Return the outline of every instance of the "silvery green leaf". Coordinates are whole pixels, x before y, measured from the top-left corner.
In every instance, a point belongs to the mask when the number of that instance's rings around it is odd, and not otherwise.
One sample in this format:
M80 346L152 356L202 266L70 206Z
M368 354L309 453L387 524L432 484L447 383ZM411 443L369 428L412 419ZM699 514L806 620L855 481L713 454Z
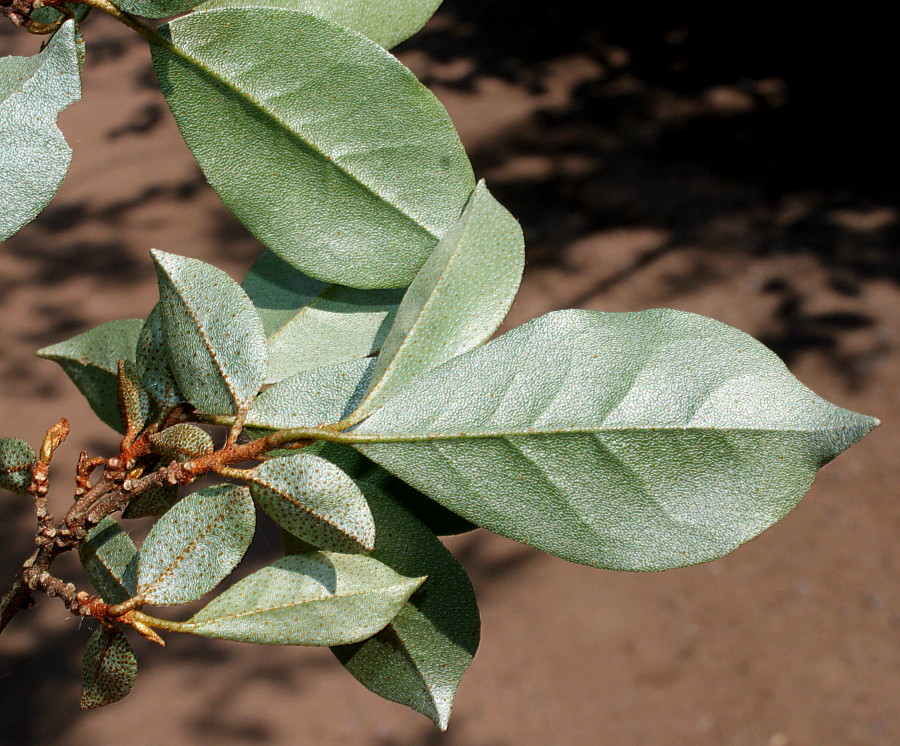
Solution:
M619 570L660 570L712 560L749 540L790 511L806 492L819 468L869 432L878 421L831 405L800 384L773 353L744 333L707 318L684 312L660 309L638 313L555 311L422 375L352 432L362 453L460 515L488 529L575 562Z
M118 402L120 417L127 434L134 436L138 435L148 423L150 412L150 396L141 384L139 376L133 363L121 358L118 362Z
M151 451L161 457L165 463L176 461L185 461L213 452L214 444L210 434L195 425L184 423L180 423L169 427L149 437Z
M138 551L130 537L116 522L112 517L108 516L102 520L89 532L86 540L78 548L79 557L83 568L100 596L106 603L115 604L122 603L135 595L137 590L137 569L139 558Z
M429 579L382 631L365 641L354 645L334 647L333 652L352 675L368 688L385 698L409 706L431 718L441 730L446 730L456 690L477 649L480 635L480 619L474 592L466 572L431 531L379 488L366 484L364 490L375 518L376 544L373 556L403 575L412 576L426 575Z
M0 488L19 494L27 494L32 481L32 468L36 461L36 456L31 446L26 442L16 438L0 438Z
M349 360L366 357L377 352L386 336L403 294L403 290L361 290L327 283L308 277L292 267L274 253L266 251L248 271L242 285L259 312L268 340L269 352L268 383L278 382L302 371L336 364Z
M217 586L241 560L252 539L255 526L255 510L247 488L224 484L206 488L185 497L169 510L156 522L143 544L139 563L137 593L148 604L161 606L186 603L194 600Z
M119 701L130 692L136 679L138 667L135 655L124 634L118 628L108 628L100 626L91 634L84 654L82 687L80 709L85 710L98 708Z
M177 485L162 484L151 488L132 498L122 514L124 519L134 519L152 516L161 516L179 500L179 493Z
M0 241L4 240L35 218L57 192L69 167L72 152L56 123L57 114L81 97L79 47L84 43L77 38L75 21L68 21L59 28L43 51L31 57L0 57Z
M230 8L269 7L297 10L332 21L364 35L388 49L407 39L420 30L441 5L441 0L213 0L200 6L201 10L224 7Z
M406 292L373 370L369 391L347 423L355 423L365 418L422 372L483 343L497 330L508 312L519 286L524 265L524 241L519 223L491 196L482 180L478 185L460 219L440 241Z
M270 249L309 276L358 288L403 287L409 284L437 243L456 221L475 186L472 170L449 116L437 99L402 64L371 40L329 21L293 10L248 7L201 10L161 27L162 41L150 44L154 63L163 91L187 143L212 186L235 216Z
M142 328L138 338L135 365L144 387L154 401L159 412L163 414L185 399L179 389L169 365L165 344L161 304L157 303L152 310Z
M267 365L267 345L262 324L251 302L239 285L221 270L199 260L153 251L158 277L167 356L179 388L198 409L213 414L232 414L252 401L265 380Z
M65 17L61 12L49 6L41 6L34 9L29 17L30 20L49 25L64 21ZM90 6L73 3L66 3L65 6L69 12L73 14L74 20L80 23L88 14L91 10ZM76 42L78 46L80 64L83 64L83 44L79 43L80 37L80 32L78 27L76 27Z
M264 510L285 530L314 546L322 549L349 553L370 550L374 547L375 527L370 509L362 493L353 480L331 462L314 455L301 453L267 461L252 470L248 476L251 492Z
M248 428L262 430L277 430L294 427L316 427L323 423L330 424L336 423L352 411L364 392L375 361L371 359L358 359L328 367L304 371L265 390L254 402L250 409L246 422Z
M365 555L313 552L285 557L242 580L217 597L186 623L179 625L179 630L203 636L262 644L324 646L357 642L367 638L379 631L396 615L425 578L404 577L379 561Z
M123 359L132 363L135 359L135 350L142 323L141 319L126 319L104 323L84 333L65 341L45 348L37 352L37 356L57 362L88 401L94 412L107 424L122 433L125 429L118 408L118 360Z

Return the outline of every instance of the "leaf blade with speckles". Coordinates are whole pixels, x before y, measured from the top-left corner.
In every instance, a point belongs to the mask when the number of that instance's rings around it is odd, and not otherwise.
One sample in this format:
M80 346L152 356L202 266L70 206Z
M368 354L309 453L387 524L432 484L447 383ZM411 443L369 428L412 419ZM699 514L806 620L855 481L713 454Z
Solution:
M360 33L388 49L400 43L419 31L437 10L443 0L221 0L214 0L202 4L198 9L225 8L270 7L301 11L331 21Z
M179 631L210 637L262 644L324 646L362 641L378 632L398 613L412 593L422 584L423 578L405 578L379 561L365 555L312 552L283 558L237 583L215 599L187 622L179 625Z
M134 364L121 358L118 362L118 402L120 417L128 437L135 438L149 422L151 402L149 394L142 385Z
M356 411L346 422L352 424L365 418L422 372L482 344L497 330L508 312L519 286L524 266L524 241L519 223L491 196L483 181L478 184L461 218L441 240L406 292L373 370L369 390Z
M775 355L743 332L695 314L660 309L638 313L605 313L571 310L548 314L418 377L352 433L361 440L354 448L460 515L484 527L577 563L619 570L660 570L708 561L728 553L785 515L802 498L820 467L875 427L878 421L828 404L797 381Z
M122 359L134 363L136 347L143 321L139 319L126 319L107 322L65 341L42 349L37 352L38 356L58 363L89 403L94 412L108 425L122 434L125 430L118 406L118 361Z
M175 461L184 461L214 452L214 442L208 433L195 425L187 423L177 423L149 437L151 451L161 457L166 464Z
M299 538L320 549L350 553L372 550L375 540L375 527L371 512L364 496L352 479L331 462L311 454L297 454L269 460L252 470L247 478L253 496L263 508L281 527Z
M237 283L221 270L198 260L154 251L162 308L162 322L168 359L179 388L196 407L210 414L233 414L253 400L265 380L267 369L267 344L262 324L252 303Z
M151 44L154 65L164 94L184 137L209 182L236 217L270 249L309 276L358 288L393 288L409 284L440 238L456 221L475 185L472 170L456 131L441 103L394 57L364 36L331 22L296 10L251 8L201 10L160 27L164 42Z
M203 489L184 498L162 516L152 528L142 547L138 569L137 592L148 604L161 606L188 603L216 587L240 561L252 541L255 525L255 512L249 489L232 485L217 485Z
M90 531L86 539L78 548L79 557L83 568L100 596L106 603L113 604L122 603L135 595L137 590L137 568L139 560L139 553L130 537L116 522L111 516L107 516Z
M84 44L77 33L75 21L68 21L60 27L44 50L29 58L11 56L0 58L0 241L4 241L36 217L57 192L67 172L72 156L72 151L56 123L57 114L81 98L80 72L81 64L79 48Z
M267 335L269 350L269 369L267 382L276 383L300 372L369 356L377 352L385 338L403 295L403 290L361 290L323 282L304 275L275 254L267 250L249 270L242 285L259 312Z
M151 488L131 499L122 514L123 519L135 519L154 516L161 516L178 502L179 498L178 485L163 484Z
M157 303L145 321L138 338L135 365L144 387L154 401L159 414L164 414L170 409L185 399L178 386L170 367L166 350L161 304Z
M357 359L331 366L301 372L267 389L253 402L246 421L246 427L261 430L276 430L297 427L318 427L321 423L331 424L336 423L351 412L365 390L375 361L371 359Z
M362 643L331 648L335 655L353 676L369 689L387 699L410 707L427 716L442 730L446 730L458 684L476 653L480 637L480 618L473 588L465 571L432 532L384 491L370 484L363 484L363 490L376 520L376 545L372 555L403 575L429 577L422 587L382 631Z
M89 639L84 655L80 709L84 710L95 709L119 701L130 693L136 679L138 667L136 657L124 634L118 628L108 628L100 626L94 631Z
M37 459L33 450L27 442L14 438L0 438L0 487L8 490L17 494L27 494L32 480L32 468Z

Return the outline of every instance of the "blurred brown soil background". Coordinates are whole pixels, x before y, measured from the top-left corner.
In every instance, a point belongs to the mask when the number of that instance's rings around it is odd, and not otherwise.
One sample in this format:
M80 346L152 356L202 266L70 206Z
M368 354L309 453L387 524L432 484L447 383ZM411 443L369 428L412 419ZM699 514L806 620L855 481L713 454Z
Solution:
M449 733L438 735L422 717L371 695L344 672L327 650L256 647L170 636L167 650L136 642L142 673L130 698L102 711L79 715L80 655L89 630L48 598L15 622L0 644L0 739L9 744L323 744L488 746L544 744L798 746L900 745L900 568L897 454L900 327L897 248L900 223L896 170L895 55L887 26L861 12L791 19L757 6L745 19L633 10L585 11L583 4L449 0L438 18L397 52L448 106L481 177L524 224L529 250L526 280L506 327L563 306L622 311L664 306L703 313L753 334L782 355L800 379L831 402L882 418L883 426L824 470L801 507L764 535L721 561L662 574L622 574L577 567L482 531L449 540L476 585L483 618L483 646L462 686ZM67 470L81 448L108 454L116 442L54 364L34 358L34 350L114 318L147 315L157 294L148 249L154 247L205 259L240 277L261 250L206 186L162 101L142 41L97 12L85 25L88 48L83 101L64 113L60 122L76 153L69 177L47 211L0 250L0 433L39 443L42 431L63 415L75 426L57 467L56 511L65 511ZM0 500L2 577L8 579L29 551L31 518L27 501L7 494ZM1 53L32 54L39 41L9 27L0 28ZM274 532L265 532L240 572L256 568L278 549ZM79 577L71 560L58 568L67 577Z

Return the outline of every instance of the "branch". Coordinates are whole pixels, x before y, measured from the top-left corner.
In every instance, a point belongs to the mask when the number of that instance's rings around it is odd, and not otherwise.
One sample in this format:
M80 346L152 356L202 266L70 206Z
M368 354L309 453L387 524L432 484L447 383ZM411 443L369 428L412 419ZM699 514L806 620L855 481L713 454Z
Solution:
M49 430L34 470L30 491L34 496L38 527L35 538L38 548L33 555L22 564L20 574L0 602L0 634L17 612L29 606L34 590L60 597L74 614L100 616L104 613L97 603L85 603L88 594L77 593L75 587L49 574L50 567L56 557L79 546L86 538L90 530L106 517L124 509L134 497L154 487L165 484L186 485L209 473L228 474L238 472L231 466L241 462L263 460L269 451L281 448L302 448L319 439L340 442L355 442L353 435L317 428L295 428L282 430L243 444L236 443L237 428L235 418L224 418L228 422L216 422L230 427L229 439L220 450L183 462L173 462L146 475L134 477L136 460L150 452L148 437L158 429L153 425L131 442L123 440L119 456L105 461L98 458L88 459L83 452L79 457L76 473L75 501L58 526L54 526L53 517L46 511L50 460L54 451L68 433L68 424L64 419ZM91 486L88 478L90 470L105 463L104 471L97 483ZM214 418L203 415L191 415L195 420L208 422Z

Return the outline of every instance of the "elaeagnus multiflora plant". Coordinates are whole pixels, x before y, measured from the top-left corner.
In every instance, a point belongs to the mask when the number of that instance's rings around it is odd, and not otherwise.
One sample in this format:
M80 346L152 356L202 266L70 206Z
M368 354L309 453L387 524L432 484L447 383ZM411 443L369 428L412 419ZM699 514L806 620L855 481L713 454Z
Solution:
M183 633L256 644L328 646L351 674L375 693L416 709L446 728L455 691L479 644L479 615L471 582L438 537L481 527L576 563L613 570L658 571L717 559L761 532L795 507L821 467L871 430L878 421L828 404L796 380L776 356L748 335L707 317L666 309L620 314L567 309L545 315L491 340L515 297L523 270L524 244L519 224L475 175L450 118L436 98L388 50L423 26L440 0L118 0L0 0L0 9L12 22L48 39L36 56L0 58L0 238L5 239L34 218L55 194L72 153L54 119L79 99L87 11L105 11L148 42L162 91L199 166L226 206L267 248L240 283L205 262L154 250L160 300L146 319L113 320L37 353L60 364L102 420L123 435L118 454L79 458L72 505L61 521L48 514L49 465L70 426L62 419L37 448L13 437L0 439L0 487L34 499L37 549L22 565L0 608L0 629L38 593L59 597L70 613L95 620L84 654L82 708L100 707L128 694L138 669L127 635L136 633L162 644L164 635ZM253 540L258 507L283 530L283 557L233 584L227 580ZM82 590L54 575L53 561L76 549L94 590ZM156 520L140 548L128 537L129 520ZM212 592L212 599L190 618L166 610ZM157 27L140 19L181 15Z

